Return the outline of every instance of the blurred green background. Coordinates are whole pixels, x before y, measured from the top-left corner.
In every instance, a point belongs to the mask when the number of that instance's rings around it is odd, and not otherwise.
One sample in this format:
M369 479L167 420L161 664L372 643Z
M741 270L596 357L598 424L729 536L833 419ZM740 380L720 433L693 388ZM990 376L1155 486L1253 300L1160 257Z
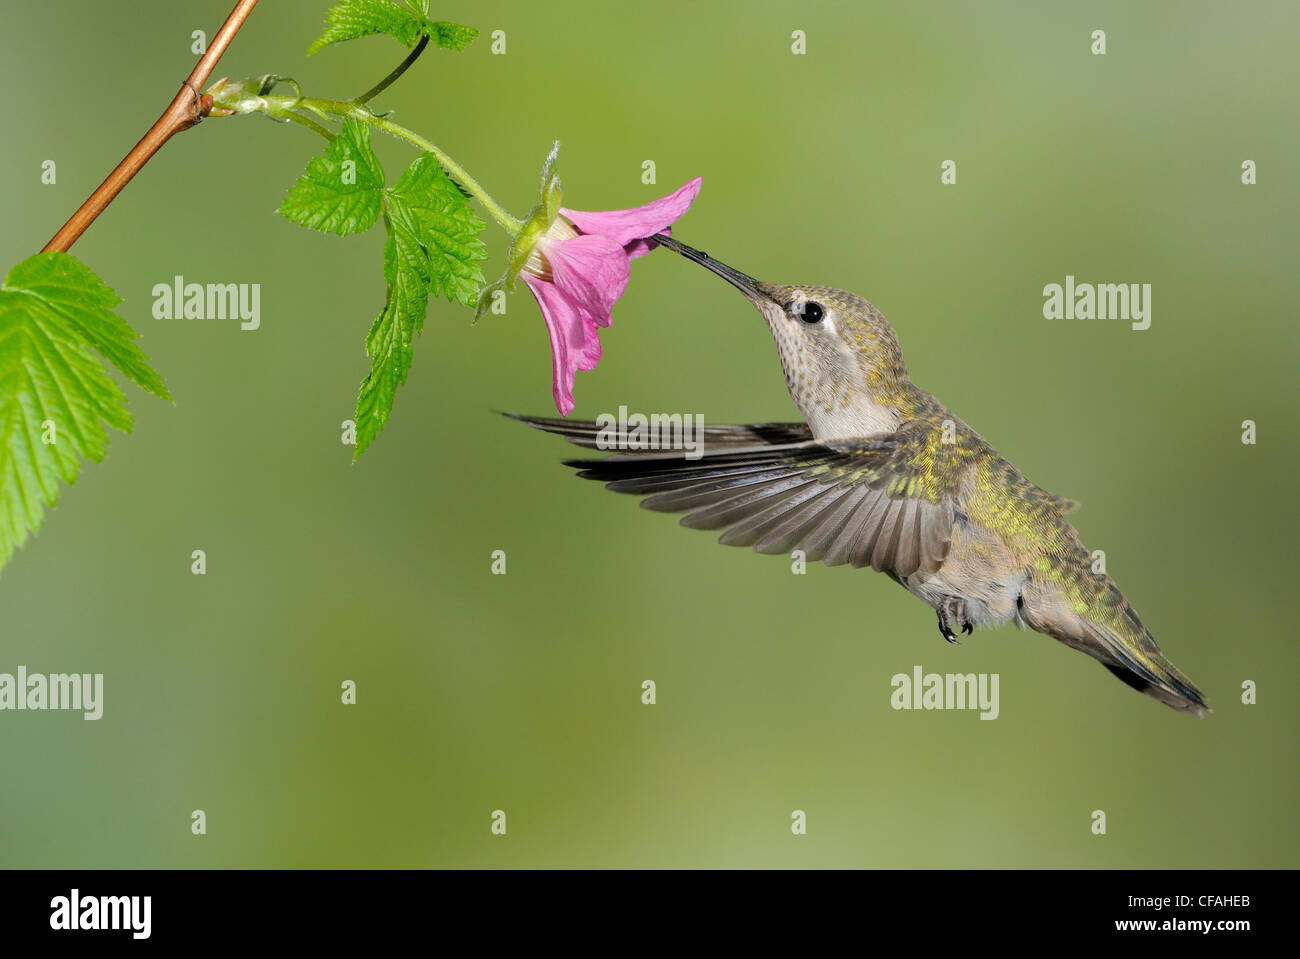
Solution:
M465 54L433 50L376 104L448 150L517 214L534 202L539 162L558 137L568 205L589 210L635 206L702 174L703 192L676 235L767 281L844 286L871 298L897 327L912 373L1041 485L1084 503L1073 518L1174 661L1205 689L1216 712L1199 722L1129 690L1087 657L1011 626L946 645L929 610L884 577L726 549L559 466L575 449L490 411L553 412L546 328L526 292L474 326L463 308L434 305L389 426L357 466L338 439L366 367L362 338L382 302L381 231L344 240L299 229L273 212L321 141L256 116L209 122L171 142L73 250L111 285L177 400L172 406L129 388L136 432L115 438L0 577L0 670L104 672L105 718L87 723L74 713L0 713L0 866L874 866L1297 867L1296 441L1297 88L1295 4L746 3L434 3L432 12L483 32ZM216 33L230 2L23 2L10 5L0 41L0 81L9 92L0 161L4 269L38 249L150 124L192 67L191 31ZM576 417L618 410L700 413L712 423L794 419L771 339L757 314L727 285L666 252L637 261L596 371L578 375ZM312 1L259 6L216 75L291 74L311 95L351 96L384 75L404 54L389 38L359 40L306 57L329 4ZM1153 283L1153 325L1043 320L1041 287L1069 274L1082 281ZM197 282L261 283L262 327L152 319L152 286L178 274ZM1000 673L1001 717L890 709L891 675L925 671ZM391 181L414 154L386 137L377 146ZM506 235L491 225L489 278L504 262ZM507 811L508 836L489 834L492 810ZM1092 30L1107 30L1108 55L1089 54ZM190 835L191 810L206 810L208 835ZM808 835L791 836L791 810L807 811ZM1240 704L1242 681L1259 683L1259 705ZM190 575L193 549L207 550L207 576ZM492 550L507 551L508 575L490 575ZM1108 836L1090 834L1092 810L1108 813ZM39 184L44 159L58 162L58 185ZM1239 183L1244 159L1258 163L1258 186ZM344 679L358 683L358 705L339 704ZM1258 423L1258 445L1240 443L1242 420ZM792 30L807 31L807 55L791 55ZM507 31L507 55L489 53L494 29ZM657 705L640 704L644 679L658 683ZM957 161L957 186L939 184L946 159ZM645 159L657 162L658 184L640 182Z

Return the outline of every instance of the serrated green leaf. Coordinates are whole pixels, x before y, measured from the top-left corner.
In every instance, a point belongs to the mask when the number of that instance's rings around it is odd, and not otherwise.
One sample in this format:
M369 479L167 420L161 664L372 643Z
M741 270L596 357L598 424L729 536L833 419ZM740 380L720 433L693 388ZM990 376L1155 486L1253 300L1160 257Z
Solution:
M425 22L421 27L421 32L429 35L432 42L441 48L462 51L479 35L477 29L447 21L431 21L426 18Z
M366 340L366 350L372 361L371 371L361 385L356 409L357 439L354 459L360 456L388 422L398 388L405 382L413 359L413 339L421 332L430 295L445 295L449 300L471 305L484 281L478 263L487 256L480 235L486 226L431 154L427 153L416 159L393 186L384 191L386 207L384 221L388 231L383 272L389 288L384 308L373 323Z
M394 185L386 191L390 209L401 211L414 226L420 244L428 254L433 296L444 295L451 301L471 306L484 281L481 269L477 264L486 258L486 248L480 236L486 225L438 163L434 155L425 152L413 162Z
M397 390L405 381L413 359L413 339L422 326L430 290L430 276L427 256L419 242L415 226L401 213L390 210L385 216L388 238L385 248L384 275L388 285L387 298L383 309L372 325L366 340L366 351L372 360L372 369L360 386L356 411L357 435L354 459L360 456L383 428L389 418Z
M290 190L278 211L287 218L309 228L342 236L365 231L375 224L381 210L385 173L371 146L368 125L350 117L345 119L338 136L326 146L325 152L310 161L304 174Z
M54 252L34 255L13 268L0 288L0 568L42 523L46 505L53 506L59 497L59 481L75 483L83 456L99 462L108 444L106 425L128 433L132 424L124 396L95 352L143 389L170 400L165 385L133 341L137 334L113 311L121 299L90 270L69 254Z
M431 21L428 17L428 1L395 3L390 0L342 0L327 12L327 29L311 46L308 52L312 54L329 45L370 35L385 34L392 36L408 47L414 46L421 36L427 36L437 46L458 51L464 50L478 34L477 29L443 21Z

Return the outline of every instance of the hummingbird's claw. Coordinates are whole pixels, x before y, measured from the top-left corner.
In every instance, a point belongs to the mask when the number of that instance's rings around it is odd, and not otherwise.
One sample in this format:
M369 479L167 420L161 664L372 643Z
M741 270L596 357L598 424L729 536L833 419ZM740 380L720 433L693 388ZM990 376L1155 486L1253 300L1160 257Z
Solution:
M942 636L951 644L961 644L953 630L954 623L958 625L963 633L969 634L973 633L973 626L966 618L964 601L955 597L948 597L937 608L939 630Z
M959 641L952 629L944 609L938 610L939 630L944 639L953 644L959 644Z

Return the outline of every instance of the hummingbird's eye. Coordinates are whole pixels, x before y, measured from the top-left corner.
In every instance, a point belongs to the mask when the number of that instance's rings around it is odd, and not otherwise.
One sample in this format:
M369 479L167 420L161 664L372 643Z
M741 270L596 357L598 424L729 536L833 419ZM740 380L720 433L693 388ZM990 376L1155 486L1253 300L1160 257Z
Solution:
M797 302L793 305L793 312L806 323L817 323L823 318L824 314L823 308L817 302L807 301Z

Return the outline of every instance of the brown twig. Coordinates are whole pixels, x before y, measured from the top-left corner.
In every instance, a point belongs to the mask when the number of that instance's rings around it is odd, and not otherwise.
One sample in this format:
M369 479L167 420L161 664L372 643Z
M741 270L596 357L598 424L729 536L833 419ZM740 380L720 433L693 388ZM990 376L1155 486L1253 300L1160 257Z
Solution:
M239 0L208 48L169 106L143 137L46 245L41 252L67 251L134 176L174 134L197 124L211 107L211 97L200 96L200 89L259 0Z

